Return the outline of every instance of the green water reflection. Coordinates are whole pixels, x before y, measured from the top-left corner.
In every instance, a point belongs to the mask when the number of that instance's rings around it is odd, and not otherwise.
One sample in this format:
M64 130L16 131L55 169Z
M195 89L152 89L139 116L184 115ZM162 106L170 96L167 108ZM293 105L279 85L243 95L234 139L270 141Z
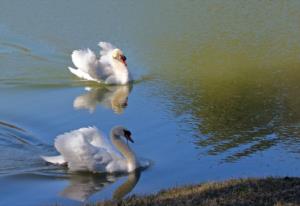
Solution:
M248 156L257 152L266 150L276 145L284 146L289 151L300 153L298 146L300 138L300 98L298 94L300 85L300 25L294 20L299 19L299 7L295 1L283 3L266 1L251 3L222 4L215 1L209 5L211 9L203 14L198 14L200 24L193 24L195 32L182 34L180 38L158 38L153 54L157 59L162 58L163 63L157 67L157 73L167 79L167 91L163 94L170 96L174 102L172 110L178 115L189 113L192 118L183 120L195 127L195 143L197 147L206 149L206 154L215 155L225 153L224 161L234 161L244 156ZM202 16L211 17L206 19L210 27L203 27ZM272 8L272 11L262 9L259 5L265 8Z
M216 49L211 51L207 50L198 53L194 52L178 65L167 65L171 69L167 75L171 82L181 88L181 92L176 91L174 101L176 102L174 110L178 113L190 112L194 118L191 122L198 128L198 132L195 143L198 147L208 147L208 154L217 155L230 150L230 149L242 147L225 158L227 160L235 160L240 157L250 155L258 151L265 150L276 144L281 143L292 145L299 141L300 99L298 94L300 78L300 62L297 56L300 52L288 51L290 57L294 56L294 60L283 65L279 56L261 60L249 58L249 55L243 55L241 50L231 53L226 50L222 51ZM299 149L288 146L288 150L299 152ZM273 62L278 60L278 66ZM178 74L182 76L171 78ZM257 51L261 50L262 48L257 48ZM247 52L256 52L252 50ZM216 59L212 58L214 55Z

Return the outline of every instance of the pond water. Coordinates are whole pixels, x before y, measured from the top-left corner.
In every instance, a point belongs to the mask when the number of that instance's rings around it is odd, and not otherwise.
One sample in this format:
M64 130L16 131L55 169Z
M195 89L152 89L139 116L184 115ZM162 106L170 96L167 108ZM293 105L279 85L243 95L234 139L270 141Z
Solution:
M85 3L81 1L3 1L0 8L0 182L0 205L53 205L57 203L64 205L80 205L86 202L93 202L114 198L118 199L130 194L147 194L166 188L187 184L243 177L286 176L300 176L300 138L300 1L295 1L191 1L89 1ZM64 168L46 164L39 155L56 154L52 143L57 135L83 127L95 125L107 134L113 126L122 124L132 131L135 142L132 146L138 155L151 160L151 168L128 175L116 175L71 173ZM96 51L98 41L109 41L123 49L128 59L128 65L136 81L130 86L107 86L94 84L77 79L66 68L72 65L69 54L75 49L88 47ZM127 106L118 103L128 99Z

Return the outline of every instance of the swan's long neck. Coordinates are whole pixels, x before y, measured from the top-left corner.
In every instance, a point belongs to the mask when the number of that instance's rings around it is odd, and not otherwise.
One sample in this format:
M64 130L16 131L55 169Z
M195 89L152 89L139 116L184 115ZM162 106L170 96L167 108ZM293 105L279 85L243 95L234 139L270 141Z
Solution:
M136 157L134 153L126 143L121 139L120 135L116 134L113 129L113 131L111 133L111 140L113 144L120 152L126 159L127 160L128 172L132 172L133 171L138 167L137 162L137 161Z
M128 70L127 66L126 66L122 63L118 61L113 59L112 62L112 66L114 74L117 78L119 82L119 84L125 84L129 81L131 80L131 76Z

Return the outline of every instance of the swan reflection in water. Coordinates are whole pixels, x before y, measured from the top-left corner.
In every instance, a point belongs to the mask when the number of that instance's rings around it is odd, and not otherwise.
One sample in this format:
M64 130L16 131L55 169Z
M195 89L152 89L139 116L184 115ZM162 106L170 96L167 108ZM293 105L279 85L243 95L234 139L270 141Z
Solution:
M60 194L64 197L70 199L84 202L92 195L100 191L107 186L117 181L121 176L119 175L115 175L109 174L105 175L85 174L75 174L70 177L70 183ZM139 180L141 173L140 169L128 174L127 180L116 189L113 194L113 200L119 200L126 196L127 194L131 192Z
M96 109L97 104L99 104L103 106L104 107L112 109L115 113L119 114L122 113L127 106L128 104L128 97L132 89L132 85L121 85L119 86L103 86L95 88L87 87L86 89L88 92L75 98L73 105L75 109L86 109L93 113Z

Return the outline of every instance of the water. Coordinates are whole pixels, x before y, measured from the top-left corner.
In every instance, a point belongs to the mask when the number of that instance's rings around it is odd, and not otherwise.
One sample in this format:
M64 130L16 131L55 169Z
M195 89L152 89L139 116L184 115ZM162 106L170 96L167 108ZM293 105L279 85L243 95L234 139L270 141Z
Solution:
M121 198L129 194L144 194L179 185L240 177L277 176L299 176L300 128L300 98L298 94L300 78L300 1L254 1L248 2L222 1L163 1L140 2L136 1L90 1L84 4L80 1L64 2L58 1L44 2L34 1L21 2L1 1L0 16L0 160L0 184L6 186L0 188L0 205L48 205L59 203L66 205L80 205L84 202L93 202L113 198ZM53 143L55 136L82 127L95 125L108 135L111 127L120 124L126 126L132 131L135 142L132 146L138 155L151 160L153 164L148 169L132 175L79 174L70 173L64 168L46 164L38 157L43 154L55 154ZM75 49L88 47L98 51L96 44L101 40L112 42L124 50L136 82L128 87L111 87L98 85L79 80L68 72L67 67L72 65L69 54Z

